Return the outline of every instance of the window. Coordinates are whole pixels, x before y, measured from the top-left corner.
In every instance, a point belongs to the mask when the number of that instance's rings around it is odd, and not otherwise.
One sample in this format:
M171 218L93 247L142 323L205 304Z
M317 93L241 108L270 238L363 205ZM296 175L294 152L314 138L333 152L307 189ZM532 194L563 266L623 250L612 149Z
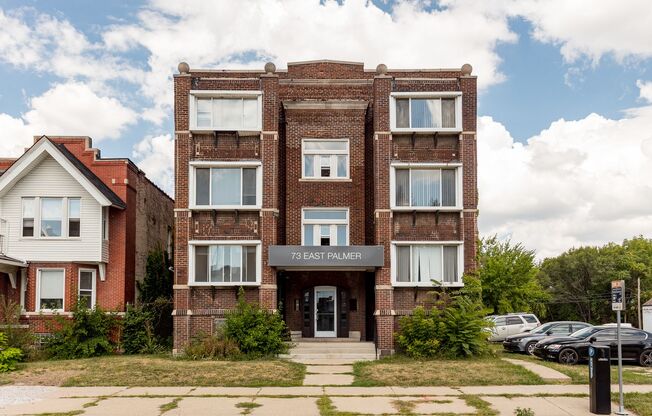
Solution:
M643 340L647 339L647 336L645 332L639 330L629 329L621 329L621 339L626 341L639 340Z
M528 323L533 323L537 324L539 323L536 317L532 315L522 315L522 318Z
M571 327L571 333L578 331L587 327L589 325L583 324L572 324Z
M594 335L597 341L606 341L615 340L616 338L616 330L612 329L608 329L599 332Z
M557 334L566 335L572 333L569 328L570 326L567 324L560 324L562 325L557 325L552 327L549 331L552 334Z
M41 198L41 237L62 237L62 232L63 202L63 198Z
M461 285L461 269L459 252L462 247L460 243L450 244L443 244L423 243L421 244L394 244L392 264L393 278L395 285L401 286L431 286L433 281L443 285Z
M511 325L520 325L524 324L523 319L522 321L521 317L515 316L508 316L506 319L506 323L508 326Z
M458 193L457 189L458 179L458 173L457 168L449 168L445 169L433 168L410 168L398 166L393 168L394 174L394 178L392 190L393 194L392 200L393 204L393 208L421 208L444 207L458 208Z
M35 198L22 198L22 237L34 237L35 213Z
M80 237L80 228L81 206L81 202L80 198L68 198L68 237Z
M104 240L108 240L109 232L109 207L102 207L102 239Z
M415 93L408 96L405 94L394 94L392 97L392 128L396 131L457 131L461 130L461 98L459 93L451 95L444 95L433 93Z
M193 116L193 126L198 130L246 131L257 131L261 130L262 119L261 104L261 97L260 93L255 91L241 92L222 92L216 91L210 92L202 91L193 94L194 111Z
M344 246L348 245L348 209L304 209L302 215L303 233L302 244L306 246Z
M260 177L259 166L243 167L219 166L221 167L198 167L194 169L195 176L194 195L196 206L209 208L214 207L259 207L261 203L260 189Z
M90 309L94 308L95 304L95 270L91 269L80 269L79 273L78 294L79 299L86 307Z
M212 244L203 244L199 242L193 246L194 252L194 283L201 284L238 284L255 283L259 281L259 243L251 244L247 243L239 244L222 243Z
M507 317L499 317L494 320L494 323L496 327L502 326L505 326L507 321L506 318Z
M303 167L303 178L318 178L345 179L349 177L349 141L346 139L332 139L326 140L304 139L302 143Z
M38 269L38 279L37 304L39 311L62 311L64 307L64 270L58 269Z

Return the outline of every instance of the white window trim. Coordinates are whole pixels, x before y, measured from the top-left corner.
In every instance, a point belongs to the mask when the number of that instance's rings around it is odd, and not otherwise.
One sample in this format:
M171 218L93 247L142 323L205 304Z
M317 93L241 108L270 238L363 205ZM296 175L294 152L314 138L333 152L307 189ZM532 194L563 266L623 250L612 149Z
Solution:
M20 238L30 239L35 238L38 234L40 237L40 221L39 216L40 214L39 209L40 205L39 201L37 197L28 196L24 196L20 198L21 221L20 226ZM23 202L28 199L31 199L33 204L32 208L34 212L32 219L33 221L33 236L23 236L24 228L24 222L26 218L31 218L24 216L24 207Z
M102 241L109 241L110 219L110 207L101 207L100 234Z
M96 280L97 274L95 269L87 268L80 268L78 272L77 293L77 298L79 301L80 295L81 272L92 272L92 282L91 305L91 309L95 307L96 303Z
M337 225L347 225L346 244L340 246L350 246L350 211L348 207L303 207L301 213L301 245L306 246L304 231L304 225L328 225L332 228L330 230L331 240L335 234L336 239L337 237ZM342 211L346 211L346 219L342 220L336 219L332 220L312 219L305 219L305 211ZM313 236L313 246L320 246L315 242L321 238L316 232Z
M258 132L262 131L262 119L263 115L262 108L262 91L250 90L191 90L189 94L189 118L190 130L198 132L217 131L233 131L233 129L219 128L213 125L211 128L197 127L197 118L196 114L197 104L197 98L257 98L259 116L257 121L257 125L254 129L240 130L238 131L253 131Z
M191 286L250 286L261 286L262 268L262 244L260 240L192 240L188 242L188 285ZM195 282L195 246L209 246L211 245L225 245L256 246L256 282Z
M308 181L349 181L351 176L350 140L348 138L340 139L331 139L305 138L301 142L301 179ZM319 172L319 176L305 176L305 155L313 155L318 156L327 155L331 156L344 155L347 157L347 167L346 171L347 175L342 177L333 176L325 177L321 177L321 159L319 160L319 164L315 163L314 171ZM305 142L320 142L322 141L346 142L347 145L346 150L330 150L326 151L314 150L305 150ZM331 163L330 165L331 173L337 172L337 157L331 157Z
M425 245L448 246L457 246L458 251L457 256L457 272L458 270L457 282L451 283L439 282L439 285L443 287L460 287L465 286L462 279L464 272L464 241L392 241L391 244L390 256L391 268L391 276L392 286L399 287L435 287L432 281L422 282L397 282L397 258L396 247L399 246ZM442 271L441 276L443 277L443 253L442 256ZM412 259L410 259L410 269L412 266Z
M191 161L189 164L189 208L192 210L231 210L254 211L262 209L262 204L263 194L262 189L263 185L262 170L262 163L259 161ZM195 170L198 168L256 168L256 205L197 205L195 197L196 181ZM209 182L209 201L212 200L211 187Z
M403 132L443 132L458 133L462 132L462 92L394 92L390 94L390 128L392 132L400 133ZM396 98L455 98L455 116L456 128L410 128L396 128Z
M81 238L82 222L82 197L66 197L66 234L68 238L73 239L77 239ZM79 236L70 237L70 222L71 218L77 218L79 221ZM79 217L70 217L70 200L79 200Z
M78 196L23 196L21 199L21 212L20 239L29 240L81 240L82 237L81 232L82 232L81 225L83 221L82 204L82 197ZM53 236L49 237L45 236L41 236L42 206L42 199L62 199L61 236ZM34 236L23 236L23 223L22 200L32 198L34 201L35 208L34 219ZM80 199L80 214L79 218L80 222L80 237L69 237L69 199Z
M57 313L65 311L66 305L66 273L64 268L37 268L36 300L35 309L36 312L51 313ZM41 270L54 271L63 271L63 290L62 309L41 309L40 306L41 296L40 292L41 282Z
M454 212L463 210L463 171L461 163L423 163L395 162L390 165L390 209L396 211L450 211ZM456 202L455 206L418 206L414 207L410 206L396 206L396 172L397 168L400 169L455 169L456 173L455 179L456 181Z

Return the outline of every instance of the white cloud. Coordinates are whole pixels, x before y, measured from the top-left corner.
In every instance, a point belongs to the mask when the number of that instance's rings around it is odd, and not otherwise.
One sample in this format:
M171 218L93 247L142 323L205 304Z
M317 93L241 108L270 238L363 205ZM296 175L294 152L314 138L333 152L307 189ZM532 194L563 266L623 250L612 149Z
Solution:
M642 100L644 100L652 104L652 81L645 82L640 80L637 80L637 87L640 89L639 96Z
M135 145L132 154L139 168L145 172L147 176L171 196L174 196L174 141L169 133L154 137L146 137Z
M0 114L0 154L8 156L15 156L21 154L23 149L31 144L35 135L87 135L92 137L97 141L108 139L118 139L126 127L137 121L137 114L132 110L124 106L115 98L99 96L87 85L79 82L69 82L62 84L57 84L41 95L31 99L29 103L30 109L21 117L13 117L7 114Z
M560 46L562 55L568 63L585 57L596 63L605 55L611 55L619 61L629 58L639 59L652 57L652 24L652 8L649 0L629 0L624 2L608 0L506 0L503 4L509 14L522 16L534 25L532 36L539 41ZM486 2L488 7L495 6L492 2Z
M524 144L515 142L503 125L488 117L479 117L478 143L480 207L480 230L483 235L497 234L511 237L537 250L540 257L555 255L571 247L587 244L601 244L611 241L617 241L640 234L652 235L652 184L649 179L652 173L652 104L627 111L626 117L614 120L592 114L583 119L573 121L559 120Z

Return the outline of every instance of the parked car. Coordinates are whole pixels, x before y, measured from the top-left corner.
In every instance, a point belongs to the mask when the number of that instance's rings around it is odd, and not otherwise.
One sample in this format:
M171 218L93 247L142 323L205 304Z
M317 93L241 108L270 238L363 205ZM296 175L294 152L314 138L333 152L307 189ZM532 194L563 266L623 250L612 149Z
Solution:
M538 319L535 315L527 313L512 313L514 314L492 316L488 318L494 323L494 327L491 330L492 333L489 338L489 341L503 341L508 336L525 332L533 329L541 325Z
M612 360L617 359L617 338L616 329L612 324L583 328L567 337L552 337L546 338L537 343L534 349L534 355L547 360L554 360L564 364L575 364L588 358L588 349L590 345L603 346L609 346ZM652 333L632 328L621 328L622 357L624 361L636 362L643 366L652 367Z
M557 321L555 322L549 322L535 328L530 331L506 337L503 343L504 349L511 352L524 352L531 355L533 354L535 345L544 338L550 336L568 336L572 333L592 325L584 322L570 321Z

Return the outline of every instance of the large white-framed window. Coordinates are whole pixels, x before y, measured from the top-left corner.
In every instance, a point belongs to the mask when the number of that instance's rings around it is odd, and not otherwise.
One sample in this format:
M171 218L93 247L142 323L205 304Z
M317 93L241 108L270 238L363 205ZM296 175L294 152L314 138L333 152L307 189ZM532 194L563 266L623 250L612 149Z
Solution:
M396 162L391 165L390 174L390 205L393 210L404 210L431 211L436 210L447 211L458 211L462 209L462 165L458 163L406 163Z
M248 162L244 161L230 162L190 162L190 193L191 209L216 209L229 210L234 209L253 210L260 209L262 205L262 164L258 161Z
M34 237L35 224L36 218L36 199L33 197L25 197L21 199L21 203L22 219L21 226L22 230L21 233L22 237Z
M63 312L65 305L65 269L43 268L37 270L36 306L37 312Z
M430 287L434 285L447 286L462 286L463 262L463 242L459 241L393 241L391 248L391 265L392 285L397 286L419 286Z
M303 208L302 213L302 245L309 246L344 246L349 245L349 208Z
M234 286L259 285L261 280L261 242L254 240L221 240L211 241L197 240L189 242L189 256L190 260L189 275L189 284L199 286Z
M349 179L350 175L350 148L348 139L302 139L302 179L335 180Z
M79 301L83 303L88 309L94 308L96 303L96 269L86 269L82 268L79 269L78 284L78 297Z
M390 122L391 130L395 132L462 132L462 92L393 92L390 97Z
M196 131L262 131L262 91L204 90L190 90L190 129Z

